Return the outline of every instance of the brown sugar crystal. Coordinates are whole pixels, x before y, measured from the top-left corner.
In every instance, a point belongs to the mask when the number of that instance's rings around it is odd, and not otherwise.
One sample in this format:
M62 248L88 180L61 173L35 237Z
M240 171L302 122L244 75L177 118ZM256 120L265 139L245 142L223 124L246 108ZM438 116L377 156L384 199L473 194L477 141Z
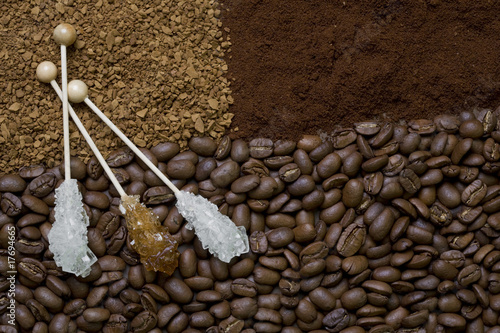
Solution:
M178 244L169 232L167 228L161 225L155 215L147 208L139 202L138 196L122 196L122 205L125 210L127 225L132 242L132 248L139 254L142 263L147 270L161 271L171 276L178 265L178 261L179 253L177 249Z

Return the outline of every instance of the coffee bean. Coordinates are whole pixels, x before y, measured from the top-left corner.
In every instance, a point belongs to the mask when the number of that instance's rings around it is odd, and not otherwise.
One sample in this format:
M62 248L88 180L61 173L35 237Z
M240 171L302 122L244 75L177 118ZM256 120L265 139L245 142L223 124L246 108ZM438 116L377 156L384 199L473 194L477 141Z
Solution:
M228 333L232 333L241 332L244 327L244 321L239 319L232 316L229 317L221 321L218 328L220 333L221 332Z
M29 258L22 258L18 265L18 270L21 275L32 281L36 283L40 283L45 280L47 271L43 264L39 261L35 259Z
M82 315L83 311L85 310L87 306L85 301L82 299L74 299L65 304L63 311L64 313L72 318Z
M366 292L361 288L354 288L342 294L341 298L342 304L346 309L350 310L354 310L359 308L363 306L367 301Z
M254 281L257 283L267 285L272 285L277 284L281 277L279 273L273 270L268 269L263 267L255 267L253 273Z
M83 315L84 319L88 322L100 322L108 320L110 316L110 314L109 310L101 308L87 308L87 309L83 311Z
M194 176L196 171L196 167L190 160L186 159L179 160L170 160L167 164L167 175L172 178L179 179L188 179Z
M462 193L461 199L464 204L473 207L480 203L486 195L487 191L487 186L480 180L476 180L466 187Z
M268 199L272 197L275 192L278 188L278 184L276 180L274 178L270 177L262 177L259 185L255 188L248 192L248 196L253 199L260 199L258 200Z
M368 261L366 257L364 256L356 255L358 256L353 256L346 258L342 261L342 268L347 274L352 275L356 275L368 268Z
M260 231L255 231L250 235L249 240L251 250L255 253L264 253L267 251L268 243L267 238L264 232Z
M20 176L16 174L8 174L0 177L0 192L22 192L26 189L27 185L25 180Z
M24 179L32 179L37 177L45 173L46 169L44 165L42 164L36 164L38 165L24 166L19 169L19 176Z
M249 143L249 148L250 156L254 158L257 158L262 159L270 156L273 152L273 141L269 139L263 138L258 138L251 140Z
M144 311L135 316L131 323L131 327L132 331L137 332L148 332L156 326L158 319L157 315L154 313L148 311Z
M460 271L457 277L458 282L463 286L466 287L471 284L479 280L481 276L481 274L479 266L475 264L473 264L465 267Z
M330 312L323 318L322 323L329 331L334 332L339 332L345 328L349 325L349 315L347 311L343 308L339 308Z
M353 223L346 228L342 233L337 244L337 250L342 256L347 257L354 255L361 247L364 244L366 235L366 228L362 225Z
M232 292L236 295L242 296L245 297L253 297L257 295L257 285L252 281L246 279L241 278L233 280L231 287Z
M89 206L104 210L108 208L110 204L110 202L109 197L105 194L101 192L92 191L87 191L84 195L83 197L83 201Z
M165 283L164 288L172 300L184 304L190 302L193 297L193 294L190 288L181 280L174 277L170 277Z
M289 244L294 239L294 235L293 230L287 227L280 227L270 231L267 235L268 244L273 247L276 248L283 247Z
M451 313L443 313L439 315L438 316L438 323L444 326L448 327L457 328L461 328L465 327L466 321L465 319L457 314Z
M130 148L126 147L122 147L110 153L108 157L106 159L106 163L111 167L120 167L125 165L131 162L133 159L135 155Z
M244 297L242 298L236 298L230 303L232 317L233 316L240 319L247 319L252 317L258 312L257 302L253 299L249 297Z
M6 214L8 216L13 217L18 215L21 213L23 206L21 199L15 195L11 193L4 193L2 197L1 198L0 205L2 212Z

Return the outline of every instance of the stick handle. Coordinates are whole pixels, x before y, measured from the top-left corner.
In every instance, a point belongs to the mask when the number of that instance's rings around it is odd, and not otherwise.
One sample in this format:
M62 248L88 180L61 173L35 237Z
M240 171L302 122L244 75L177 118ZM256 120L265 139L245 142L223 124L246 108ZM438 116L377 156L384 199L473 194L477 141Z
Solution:
M61 44L61 68L62 90L62 100L63 112L63 127L64 149L64 158L65 176L65 180L71 179L70 157L70 151L69 128L69 119L68 108L69 104L68 100L67 87L68 84L67 79L67 61L66 46Z
M180 191L148 158L127 138L103 113L98 109L96 105L92 103L88 97L84 101L115 133L148 167L176 194Z
M121 196L127 195L126 194L123 188L120 184L96 146L89 134L81 122L71 106L69 104L68 110L73 120L80 131L86 140L91 149L111 181ZM50 83L56 92L58 96L62 99L62 92L54 79Z

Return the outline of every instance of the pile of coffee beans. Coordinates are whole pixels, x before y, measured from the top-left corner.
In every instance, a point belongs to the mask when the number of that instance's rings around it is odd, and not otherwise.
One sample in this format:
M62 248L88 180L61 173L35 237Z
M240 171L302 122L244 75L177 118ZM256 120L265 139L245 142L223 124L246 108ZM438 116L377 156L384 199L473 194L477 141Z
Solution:
M46 238L54 221L54 190L63 180L63 167L47 169L42 165L33 165L0 177L0 245L2 249L0 290L1 332L141 332L378 332L500 332L500 144L500 129L497 111L484 110L475 113L465 112L458 116L441 115L432 120L420 119L403 124L365 122L337 130L329 137L305 136L297 142L256 138L249 142L224 138L218 143L207 137L190 138L189 150L181 152L178 144L162 143L142 152L180 188L205 196L236 224L247 228L251 251L227 264L209 255L174 206L175 195L127 148L119 148L106 159L128 194L137 195L151 208L180 244L180 265L172 277L145 270L130 243L124 219L119 212L119 195L93 157L87 165L75 157L71 160L72 176L78 179L90 224L88 231L89 246L99 259L88 277L83 278L62 272L55 264ZM17 268L15 292L15 326L9 325L8 236L15 229L15 258Z

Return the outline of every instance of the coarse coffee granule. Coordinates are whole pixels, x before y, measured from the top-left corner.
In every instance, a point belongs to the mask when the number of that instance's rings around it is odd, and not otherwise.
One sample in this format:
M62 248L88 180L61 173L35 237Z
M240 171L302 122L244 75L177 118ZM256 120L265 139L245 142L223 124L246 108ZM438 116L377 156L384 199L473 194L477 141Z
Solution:
M162 141L178 142L182 148L187 147L187 140L194 135L205 135L216 139L223 135L232 120L227 108L232 100L229 85L223 74L228 70L223 57L231 45L222 35L219 4L211 0L179 1L165 0L148 1L84 0L80 1L65 0L61 1L8 1L1 4L0 27L0 174L12 172L26 165L43 163L50 167L62 161L62 106L51 86L38 82L35 76L36 66L43 61L51 61L59 66L60 60L59 46L52 38L54 28L62 22L71 23L77 31L77 42L68 49L68 80L81 79L89 86L89 97L138 147L150 147ZM120 144L120 140L86 107L78 105L74 108L104 156ZM71 121L71 143L72 155L87 160L91 151Z
M264 1L254 0L243 1L225 0L222 21L224 26L230 29L232 51L227 59L232 86L234 102L230 109L235 115L232 125L233 137L251 138L261 136L273 138L299 139L302 134L331 133L337 125L350 126L354 122L377 118L395 120L417 118L430 118L441 113L454 113L479 107L494 108L500 103L500 20L500 3L495 1L399 1L393 0L377 1L271 0Z

